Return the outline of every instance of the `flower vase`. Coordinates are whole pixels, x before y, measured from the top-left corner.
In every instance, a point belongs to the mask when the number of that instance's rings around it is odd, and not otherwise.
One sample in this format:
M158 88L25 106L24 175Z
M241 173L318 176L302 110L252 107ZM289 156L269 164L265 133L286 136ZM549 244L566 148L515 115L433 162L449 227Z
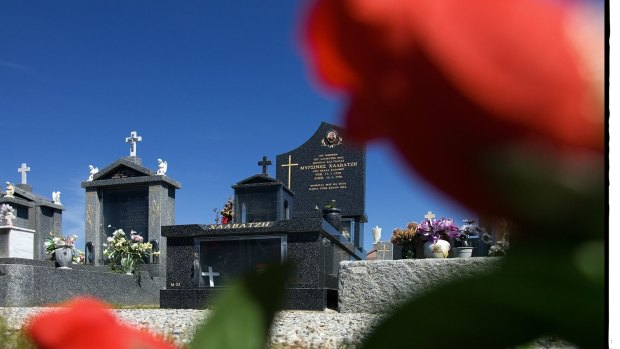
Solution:
M58 269L71 269L69 266L73 259L73 248L66 246L59 247L55 249L54 254L55 259Z
M473 247L455 247L453 250L453 254L454 258L468 258L472 257Z
M450 247L450 243L445 240L440 239L435 243L431 240L424 243L424 258L447 258L449 253Z
M336 229L336 231L340 232L341 230L342 223L341 222L341 210L337 208L324 208L323 211L323 219L326 221Z

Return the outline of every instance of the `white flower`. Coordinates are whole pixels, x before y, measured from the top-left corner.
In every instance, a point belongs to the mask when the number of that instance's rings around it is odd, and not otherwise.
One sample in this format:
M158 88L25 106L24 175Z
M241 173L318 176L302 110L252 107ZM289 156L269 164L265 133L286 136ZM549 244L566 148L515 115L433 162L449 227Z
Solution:
M111 237L107 237L107 242L112 242L113 240L113 238ZM105 247L105 244L104 245Z

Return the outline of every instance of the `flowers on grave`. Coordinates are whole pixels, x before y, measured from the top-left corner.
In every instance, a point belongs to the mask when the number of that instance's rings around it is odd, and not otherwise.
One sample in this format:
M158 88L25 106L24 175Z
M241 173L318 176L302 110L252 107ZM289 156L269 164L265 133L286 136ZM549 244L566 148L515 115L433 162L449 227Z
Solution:
M227 224L231 222L233 218L234 214L233 207L233 203L231 199L228 199L224 207L220 212L222 216L221 219L221 223L223 224ZM217 216L216 219L217 221Z
M109 310L109 306L94 298L80 297L60 305L60 308L40 313L32 318L25 326L26 334L30 337L37 348L58 349L101 348L131 349L136 348L165 349L175 349L174 345L160 337L143 330L123 323Z
M455 237L455 242L457 247L471 247L471 238L482 238L485 243L490 240L490 235L487 234L485 229L480 227L475 224L475 220L466 219L462 221L466 224L461 226L461 227L458 233Z
M397 228L393 230L391 238L391 243L398 245L405 245L414 243L418 236L416 233L418 225L418 222L410 222L405 229Z
M132 230L128 238L126 234L122 229L117 229L111 236L107 238L107 243L103 244L105 248L103 252L104 257L108 260L111 270L126 273L130 273L139 270L142 263L146 259L152 254L157 256L160 252L152 252L152 243L145 242L142 236L138 233Z
M44 244L46 254L51 261L56 261L55 252L57 248L61 248L66 247L71 249L73 253L72 262L74 264L83 264L85 260L84 252L78 249L74 246L77 239L77 235L64 236L58 236L53 233L55 232L50 232L49 237L45 239Z
M431 218L432 219L426 218L417 226L416 234L420 236L422 240L431 241L435 245L439 239L446 240L459 235L459 227L454 223L453 219L449 218L442 218L438 220Z

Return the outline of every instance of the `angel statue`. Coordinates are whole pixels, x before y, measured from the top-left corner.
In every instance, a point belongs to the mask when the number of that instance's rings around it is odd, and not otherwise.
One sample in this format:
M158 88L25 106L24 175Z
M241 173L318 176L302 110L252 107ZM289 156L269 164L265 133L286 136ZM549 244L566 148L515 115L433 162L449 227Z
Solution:
M167 169L167 162L162 160L163 159L157 159L158 163L158 169L156 174L159 175L166 175Z
M5 197L13 198L14 197L14 193L15 189L13 184L11 182L7 181L6 184L6 192Z
M52 194L52 201L53 203L58 205L62 205L60 201L60 196L61 192L59 191L53 191Z
M99 172L99 170L98 168L93 166L94 165L89 165L89 174L88 181L93 181L93 178L95 174Z

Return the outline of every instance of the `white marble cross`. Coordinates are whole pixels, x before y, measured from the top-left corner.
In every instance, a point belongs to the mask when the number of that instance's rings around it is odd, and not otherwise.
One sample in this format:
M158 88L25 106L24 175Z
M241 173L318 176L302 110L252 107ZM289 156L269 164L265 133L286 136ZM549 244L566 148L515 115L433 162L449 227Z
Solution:
M137 142L138 142L142 141L142 137L137 135L137 131L131 131L130 136L131 137L126 137L126 143L130 143L130 156L134 156L135 158L137 151Z
M435 214L430 211L428 211L428 213L423 217L428 219L430 220L436 217Z
M18 172L21 173L22 178L21 180L21 184L27 184L27 172L31 171L30 170L30 167L27 167L26 163L22 163L20 168L18 168Z
M209 285L210 287L214 287L214 276L220 276L220 273L216 272L213 272L213 270L211 266L208 267L208 272L202 272L201 275L204 276L208 276L209 278Z

